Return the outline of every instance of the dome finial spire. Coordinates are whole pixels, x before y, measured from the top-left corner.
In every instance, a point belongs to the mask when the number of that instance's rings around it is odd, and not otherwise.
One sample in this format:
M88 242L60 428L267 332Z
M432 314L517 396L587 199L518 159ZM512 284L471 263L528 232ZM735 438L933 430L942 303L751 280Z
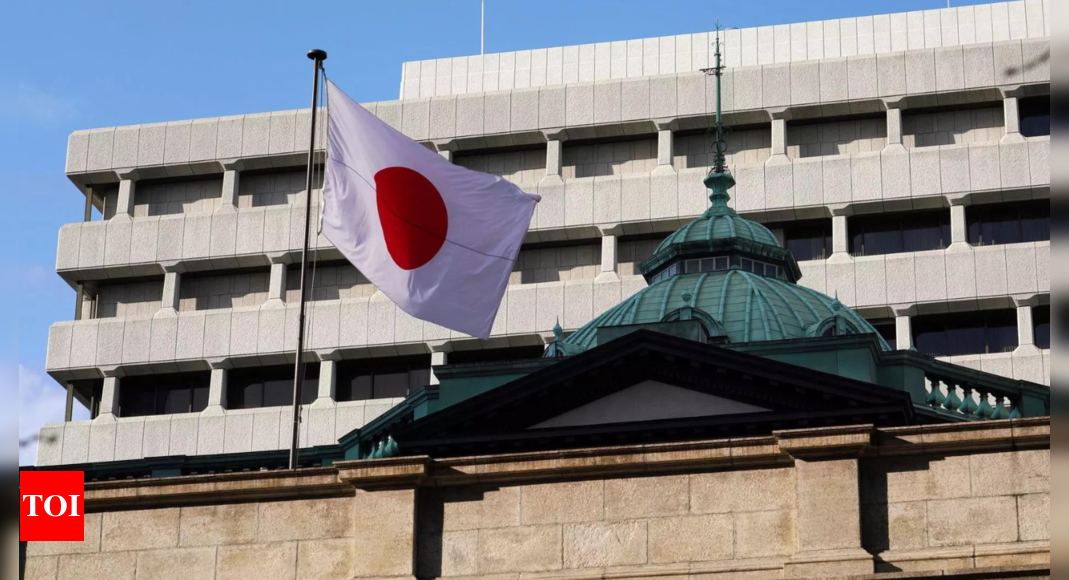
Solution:
M717 20L716 27L715 56L714 67L702 71L716 77L715 147L714 164L704 182L711 192L710 199L714 210L718 208L727 208L730 197L728 190L736 184L726 167L725 156L726 145L725 147L722 113L721 82L724 67L721 60L720 24Z

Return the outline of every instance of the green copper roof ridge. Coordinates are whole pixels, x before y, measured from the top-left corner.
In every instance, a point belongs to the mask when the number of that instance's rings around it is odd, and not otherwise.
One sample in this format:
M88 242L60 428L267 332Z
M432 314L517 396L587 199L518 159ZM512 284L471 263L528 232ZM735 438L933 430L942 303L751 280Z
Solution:
M751 333L750 328L751 323L752 301L752 287L748 286L748 289L746 297L746 303L744 323L744 342L750 342Z
M678 235L685 242L689 233L700 220L696 219L690 222L680 230L676 232L673 236Z
M758 298L757 302L761 315L762 328L765 334L765 340L769 341L773 340L771 333L771 327L768 320L768 313L765 306L767 299L756 285L753 280L756 276L746 272L742 272L743 277L747 282L749 290ZM783 334L781 325L780 332Z
M712 241L714 238L714 228L716 221L717 215L709 215L706 231L706 241Z
M672 277L662 298L658 320L663 320L667 313L667 308L671 295L672 290L681 277L679 275Z
M709 274L708 272L702 274L699 278L694 290L692 294L694 302L692 306L697 309L697 300L704 282L708 278Z
M781 338L786 338L787 334L784 329L782 321L782 317L779 310L775 305L755 283L754 286L755 290L757 293L759 298L765 302L772 311L776 325L778 327ZM761 276L752 275L751 278L756 278L763 284L768 284L767 280ZM769 340L771 340L771 336L769 336ZM762 311L764 310L762 306Z
M725 317L726 302L730 280L737 271L735 270L729 270L725 277L722 287L717 319L721 324L725 324L724 316Z
M765 285L781 299L781 300L791 311L799 325L799 327L804 329L806 326L802 320L796 309L792 308L784 295L780 291L775 284L772 284L769 280L762 278L761 282ZM778 315L778 309L777 311L777 317ZM781 330L782 332L782 325Z
M744 219L740 221L742 221L747 228L750 233L751 237L756 241L758 237L754 229L754 223L749 220Z
M642 298L645 294L645 292L640 292L634 296L629 309L628 310L628 314L625 320L625 325L630 325L634 323L635 316L636 316L639 304Z
M738 237L738 233L735 224L735 220L729 216L726 216L728 222L731 235L730 237L734 238Z
M815 308L799 293L797 284L787 284L788 289L800 303L802 303L811 313L816 321L819 322L822 318ZM805 329L806 324L802 323L802 328Z
M880 344L890 350L890 347L879 333L873 328L869 322L858 314L852 309L844 306L840 309L848 315L844 315L837 312L833 302L839 301L836 299L831 299L825 295L814 290L803 286L802 288L813 296L827 308L831 312L831 316L839 315L853 322L860 330L870 326L877 336ZM825 302L825 299L830 299L832 302ZM824 321L818 319L818 323Z

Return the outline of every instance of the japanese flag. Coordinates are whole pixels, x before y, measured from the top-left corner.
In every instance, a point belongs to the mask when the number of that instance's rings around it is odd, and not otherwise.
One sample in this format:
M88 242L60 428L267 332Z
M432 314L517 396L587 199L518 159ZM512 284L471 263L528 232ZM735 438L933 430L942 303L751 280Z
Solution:
M488 337L539 196L528 194L502 178L465 169L450 162L388 126L328 81L328 152L323 193L322 232L364 276L404 311L420 319L484 339Z

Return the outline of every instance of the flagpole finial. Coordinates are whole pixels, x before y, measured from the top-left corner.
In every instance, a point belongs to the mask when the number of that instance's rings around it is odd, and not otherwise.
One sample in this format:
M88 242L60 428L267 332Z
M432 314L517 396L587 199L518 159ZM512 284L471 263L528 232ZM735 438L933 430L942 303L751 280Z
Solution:
M321 62L327 60L327 52L323 50L319 49L313 49L308 52L307 55L310 60Z

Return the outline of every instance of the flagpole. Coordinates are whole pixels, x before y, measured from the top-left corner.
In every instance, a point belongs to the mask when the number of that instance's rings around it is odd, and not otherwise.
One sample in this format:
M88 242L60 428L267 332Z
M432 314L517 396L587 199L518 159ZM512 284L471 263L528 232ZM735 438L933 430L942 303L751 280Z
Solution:
M307 275L307 258L311 228L311 215L317 110L319 97L319 75L323 61L327 59L327 52L316 49L308 52L307 56L314 62L310 132L306 174L304 236L301 257L300 297L299 306L298 329L294 375L292 438L289 459L289 469L294 470L298 467L301 392L304 379L304 367L302 356L304 348L307 289L306 283Z

